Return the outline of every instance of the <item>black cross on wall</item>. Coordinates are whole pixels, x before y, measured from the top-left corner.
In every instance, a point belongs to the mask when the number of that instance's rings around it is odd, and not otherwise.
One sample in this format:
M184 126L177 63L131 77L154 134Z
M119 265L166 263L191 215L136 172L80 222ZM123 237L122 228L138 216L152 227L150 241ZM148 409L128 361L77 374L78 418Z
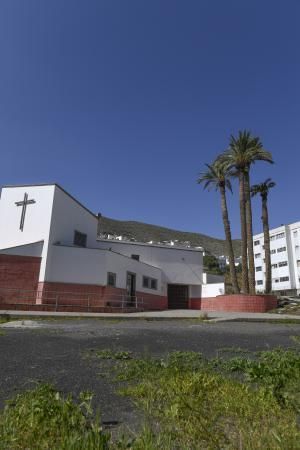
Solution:
M22 206L21 218L20 223L20 230L23 231L25 218L26 213L27 205L36 203L34 199L32 199L28 200L28 194L26 193L25 192L23 201L15 202L16 206Z

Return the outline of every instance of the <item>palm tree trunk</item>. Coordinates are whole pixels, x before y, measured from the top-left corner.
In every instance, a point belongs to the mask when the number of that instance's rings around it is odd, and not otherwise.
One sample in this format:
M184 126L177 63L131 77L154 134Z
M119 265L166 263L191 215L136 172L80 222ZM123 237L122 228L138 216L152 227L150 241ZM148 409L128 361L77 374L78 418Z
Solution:
M249 293L253 295L256 293L255 286L255 266L254 261L253 238L252 214L251 198L250 191L250 179L249 172L245 172L245 194L246 216L247 238L248 256L248 260L249 270L248 275L249 289Z
M229 260L229 266L231 281L234 293L239 293L240 291L238 284L236 271L234 253L233 249L231 231L229 218L227 205L226 196L225 186L220 186L221 200L221 205L223 222L226 240L227 249Z
M267 196L262 196L262 218L264 237L265 260L266 276L265 288L265 292L266 294L270 294L272 289L272 283L271 276L272 278L271 263L270 245L269 226L268 212L267 201Z
M240 211L241 230L242 250L242 293L248 294L249 292L248 270L247 251L247 234L246 219L245 196L245 188L244 173L240 171L239 176L239 189Z

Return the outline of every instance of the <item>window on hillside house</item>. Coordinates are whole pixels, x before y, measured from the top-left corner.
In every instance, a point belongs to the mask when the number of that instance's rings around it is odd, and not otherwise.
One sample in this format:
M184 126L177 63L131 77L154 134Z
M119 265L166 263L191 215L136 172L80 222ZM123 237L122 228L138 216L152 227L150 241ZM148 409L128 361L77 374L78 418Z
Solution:
M262 271L262 267L261 266L257 266L259 267L256 267L256 272Z
M254 246L256 246L260 244L260 242L261 241L257 240L255 241L254 242Z
M74 236L73 243L74 245L82 247L86 247L87 243L87 235L76 230L74 232Z
M263 280L257 280L256 284L259 285L263 285Z
M133 255L132 253L131 258L138 261L140 260L140 255L134 254Z
M108 272L107 275L107 285L109 286L116 287L116 273Z
M259 254L255 254L255 258L260 258L261 257L261 253L257 253Z

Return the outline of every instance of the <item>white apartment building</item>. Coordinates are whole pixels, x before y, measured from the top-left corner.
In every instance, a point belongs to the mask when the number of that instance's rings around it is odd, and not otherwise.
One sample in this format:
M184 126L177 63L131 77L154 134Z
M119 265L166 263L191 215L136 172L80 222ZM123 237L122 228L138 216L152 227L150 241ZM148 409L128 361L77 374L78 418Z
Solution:
M271 254L272 276L272 291L278 291L282 294L300 294L300 222L290 224L281 226L270 230L270 244ZM264 239L263 233L254 236L253 240L254 250L255 270L256 288L257 292L264 292L265 286L265 262Z

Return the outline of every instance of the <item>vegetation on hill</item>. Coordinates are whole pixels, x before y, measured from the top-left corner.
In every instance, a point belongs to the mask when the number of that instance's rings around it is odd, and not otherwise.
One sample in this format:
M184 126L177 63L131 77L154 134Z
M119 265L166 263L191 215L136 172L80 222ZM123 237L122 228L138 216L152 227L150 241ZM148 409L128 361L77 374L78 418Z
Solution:
M181 243L189 241L192 247L200 246L210 253L217 256L223 255L227 255L226 246L226 241L221 239L217 239L203 234L190 232L180 231L158 226L135 221L123 221L102 217L102 233L109 233L115 235L121 235L130 238L134 238L136 241L143 242L155 241L153 242L174 241L178 240ZM240 251L241 245L240 240L233 240L234 253L237 257L240 256Z

